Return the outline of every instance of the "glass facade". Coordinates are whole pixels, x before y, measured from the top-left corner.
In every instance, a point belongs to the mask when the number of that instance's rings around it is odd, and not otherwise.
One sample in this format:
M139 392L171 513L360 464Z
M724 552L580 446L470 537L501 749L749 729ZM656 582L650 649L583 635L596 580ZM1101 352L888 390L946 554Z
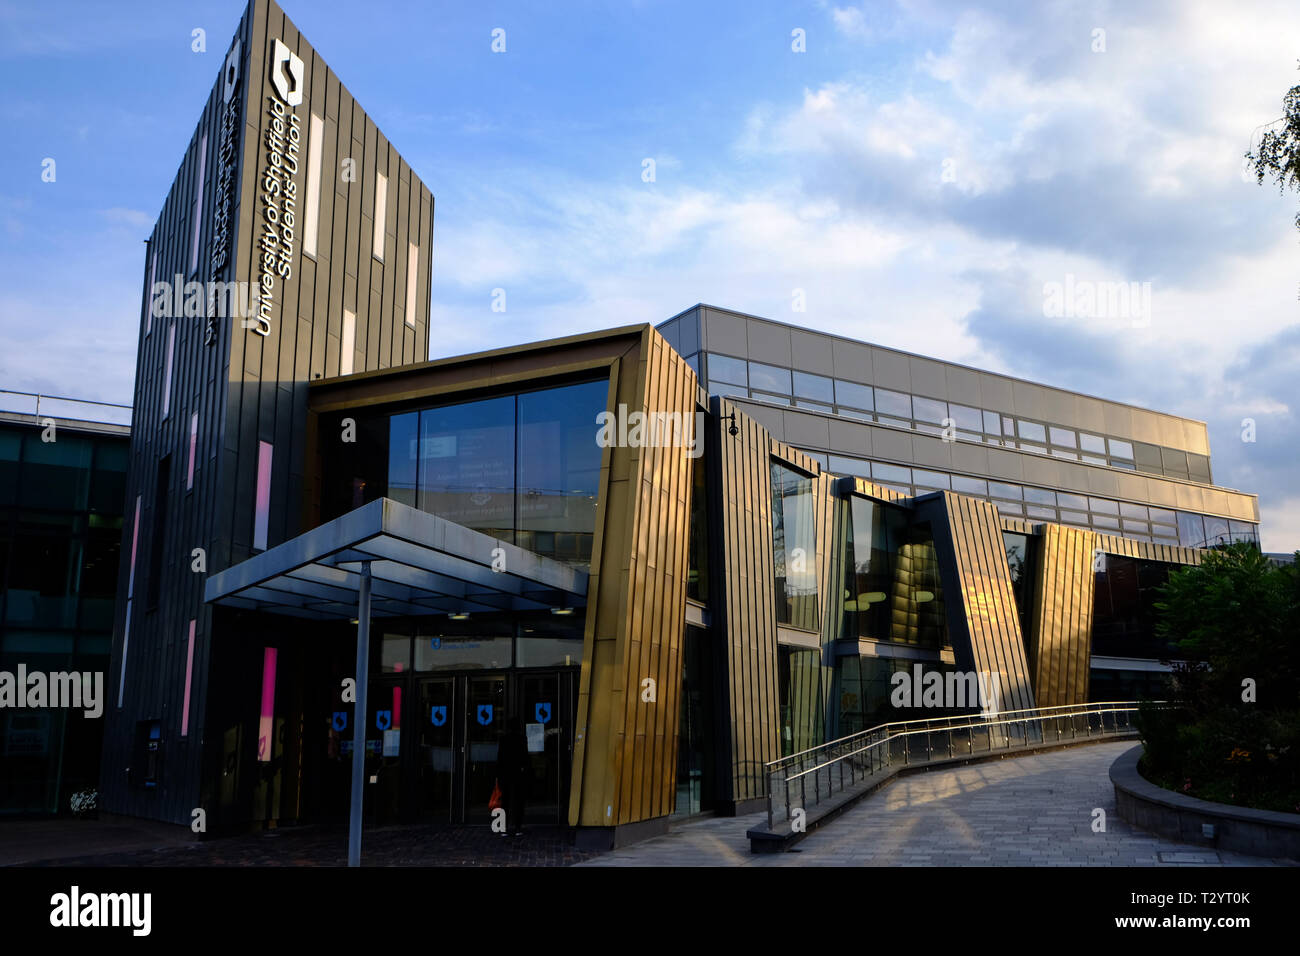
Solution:
M815 499L812 479L782 464L772 462L771 469L775 563L776 618L778 622L810 630L819 629L817 574L818 565L815 520Z
M779 645L777 649L780 739L783 756L803 751L825 742L825 723L822 699L822 651L815 649Z
M1003 531L1003 538L1022 637L1031 633L1033 595L1036 584L1035 552L1036 548L1036 540L1034 536Z
M845 524L844 637L897 643L939 649L949 644L940 578L933 537L928 523L911 523L904 509L855 495L851 497L849 519Z
M707 389L713 394L747 397L771 403L796 406L938 435L942 426L953 427L957 439L1007 447L1092 464L1137 471L1210 484L1210 457L1177 449L1090 433L1068 425L1008 416L998 410L974 408L937 399L745 360L705 351Z
M1107 554L1095 574L1092 644L1092 654L1101 656L1158 659L1184 656L1155 635L1155 602L1159 600L1158 588L1165 584L1169 574L1180 565Z
M109 706L108 667L119 558L122 537L128 438L123 435L75 433L60 426L55 441L42 442L42 430L36 426L1 424L0 429L0 670L14 673L21 662L28 671L98 673L103 674L103 706ZM71 793L97 785L103 720L85 717L81 709L0 709L0 813L67 813Z
M343 444L341 454L324 459L324 521L383 495L554 559L585 567L590 563L602 450L597 441L597 415L606 408L608 382L598 380L358 419L353 442Z
M807 451L833 473L864 478L911 496L951 487L953 491L990 500L1003 515L1063 524L1153 543L1187 547L1205 547L1230 541L1258 541L1257 523L1185 512L1016 483L999 481L847 456Z

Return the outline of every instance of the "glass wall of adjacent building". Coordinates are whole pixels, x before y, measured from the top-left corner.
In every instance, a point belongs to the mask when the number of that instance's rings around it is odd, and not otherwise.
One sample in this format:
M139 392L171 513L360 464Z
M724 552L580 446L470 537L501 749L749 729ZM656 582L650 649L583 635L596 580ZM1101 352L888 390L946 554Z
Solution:
M911 496L946 490L991 501L1004 516L1061 524L1152 543L1186 547L1206 547L1237 541L1259 542L1257 523L1187 512L1099 496L1079 494L1016 482L1000 481L933 469L821 452L806 452L834 475L863 477L881 486Z
M85 432L58 427L47 442L40 426L0 423L0 669L14 675L21 664L27 672L99 674L105 698L122 528L129 438L124 434ZM83 709L18 709L0 708L0 813L67 813L71 793L98 786L103 719L84 716Z
M958 440L973 441L1086 463L1207 483L1211 482L1209 456L1082 429L1063 423L1016 416L1004 410L980 408L710 352L704 355L706 387L713 394L747 398L942 436L946 428Z

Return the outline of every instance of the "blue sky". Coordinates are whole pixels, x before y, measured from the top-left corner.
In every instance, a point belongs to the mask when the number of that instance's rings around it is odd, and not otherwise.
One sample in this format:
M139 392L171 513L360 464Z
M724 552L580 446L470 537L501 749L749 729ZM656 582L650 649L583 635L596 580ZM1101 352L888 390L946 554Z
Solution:
M1300 198L1242 176L1242 154L1300 78L1300 10L1285 2L868 3L346 3L286 0L286 11L436 195L431 356L634 322L658 322L701 300L1208 421L1216 481L1260 494L1266 550L1300 548L1300 234L1291 222ZM0 3L0 109L9 147L0 152L0 387L126 402L131 394L145 239L167 191L242 11L239 2L125 3ZM1079 281L1152 283L1150 324L1043 315L1045 283ZM207 53L191 52L193 29L207 30ZM492 29L506 30L506 53L490 52ZM492 289L506 289L507 312L491 312ZM43 158L56 159L57 181L41 182ZM804 289L807 313L791 313L792 290ZM1257 441L1241 442L1242 419L1255 419ZM793 29L806 32L806 52L791 51ZM641 180L645 158L656 160L655 182Z

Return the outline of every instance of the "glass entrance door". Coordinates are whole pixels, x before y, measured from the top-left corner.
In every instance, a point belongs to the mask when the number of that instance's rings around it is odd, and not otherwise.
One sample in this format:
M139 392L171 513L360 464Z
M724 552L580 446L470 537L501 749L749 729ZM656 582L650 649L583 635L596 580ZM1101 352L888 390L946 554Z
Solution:
M407 816L431 822L488 823L492 817L487 804L500 775L497 764L501 740L513 716L519 716L527 743L529 772L526 779L525 820L531 824L564 824L567 807L576 707L576 670L494 674L465 674L420 678L413 684L419 707L405 715L411 739L405 772L410 786ZM380 740L371 742L372 749L380 749Z
M455 745L457 717L455 677L420 680L420 707L415 717L420 727L418 739L417 810L421 818L445 822L452 820L454 786L458 776L456 769L458 751Z
M467 692L463 695L464 706L460 715L464 729L463 764L464 771L462 820L467 823L481 823L490 821L489 801L497 778L497 758L501 733L508 724L506 676L467 676L462 679Z

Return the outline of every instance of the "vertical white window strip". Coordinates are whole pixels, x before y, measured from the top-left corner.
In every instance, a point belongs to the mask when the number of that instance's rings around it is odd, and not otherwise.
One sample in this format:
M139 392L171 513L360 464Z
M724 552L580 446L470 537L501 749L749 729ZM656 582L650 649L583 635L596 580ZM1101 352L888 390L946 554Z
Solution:
M198 263L199 241L202 213L202 202L204 186L207 145L208 139L205 133L201 141L199 152L199 161L196 188L192 209L192 241L189 270L192 275L197 269Z
M193 412L191 420L188 463L187 474L187 482L186 486L187 490L192 489L195 464L198 426L198 412Z
M417 279L419 267L419 247L413 242L409 243L408 252L405 312L405 322L407 326L415 328L417 284Z
M175 331L174 322L169 328L165 361L163 394L162 403L162 418L165 419L169 416L170 398L174 353Z
M374 222L373 256L383 262L384 250L387 184L386 175L376 172L376 178Z
M151 332L152 319L153 289L155 280L157 260L157 252L154 251L151 258L151 263L148 289L146 293L145 304L146 330L146 335Z
M340 362L340 375L347 375L353 373L355 346L355 313L345 310L343 314L343 320Z
M262 441L259 445L259 453L256 486L254 540L254 549L263 550L267 549L273 444Z
M321 158L324 148L323 138L324 132L323 118L313 113L310 118L307 166L307 198L304 217L304 252L314 257L317 253Z
M123 701L124 686L133 602L134 584L141 511L142 507L142 496L138 495L136 501L132 535L128 585L128 595L124 623L122 660L120 665L119 684L117 707L121 709Z

